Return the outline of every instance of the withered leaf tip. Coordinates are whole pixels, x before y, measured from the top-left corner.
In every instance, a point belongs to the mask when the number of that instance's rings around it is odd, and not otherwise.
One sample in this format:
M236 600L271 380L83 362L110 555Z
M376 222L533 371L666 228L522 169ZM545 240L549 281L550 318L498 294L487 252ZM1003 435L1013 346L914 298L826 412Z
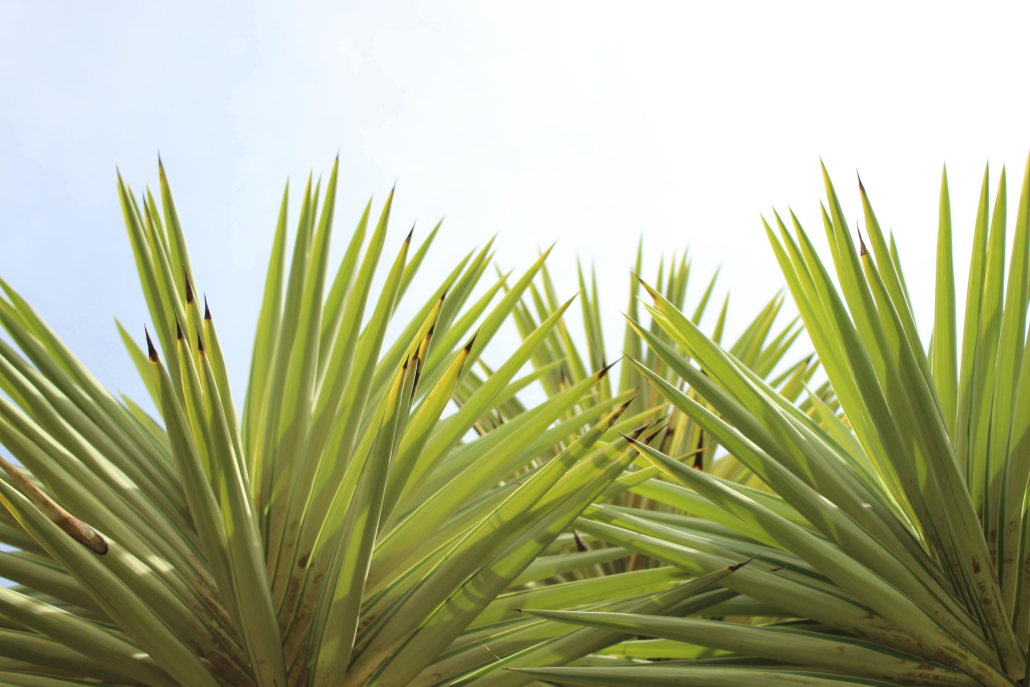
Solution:
M75 540L98 555L103 555L108 552L109 546L106 540L94 529L66 511L27 479L24 474L13 465L0 456L0 465L11 481L25 497L39 508L47 518Z

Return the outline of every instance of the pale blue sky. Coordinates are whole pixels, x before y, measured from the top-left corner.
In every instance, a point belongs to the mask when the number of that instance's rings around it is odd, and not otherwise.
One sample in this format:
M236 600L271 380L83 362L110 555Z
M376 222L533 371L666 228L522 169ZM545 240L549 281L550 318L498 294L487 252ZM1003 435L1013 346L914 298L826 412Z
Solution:
M156 180L157 149L167 165L201 288L210 296L238 396L242 394L268 250L283 183L289 175L299 185L309 169L326 173L338 148L342 157L337 239L350 230L369 194L379 202L398 178L391 246L397 244L417 217L416 240L444 214L448 218L426 265L424 284L436 283L458 255L497 232L501 267L527 267L538 248L560 239L551 262L563 294L573 293L575 254L597 261L613 350L631 255L642 231L650 260L690 244L700 277L724 262L722 286L732 288L731 327L739 328L782 283L759 223L759 213L791 204L813 231L818 230L819 155L825 159L855 219L854 169L860 170L882 222L896 230L922 328L929 330L938 185L942 161L950 165L958 267L963 276L982 164L1010 165L1010 217L1030 143L1026 4L868 3L522 3L239 3L89 3L1 1L0 6L0 274L27 297L106 384L145 397L116 334L112 315L140 334L147 318L115 196L115 161L135 188Z

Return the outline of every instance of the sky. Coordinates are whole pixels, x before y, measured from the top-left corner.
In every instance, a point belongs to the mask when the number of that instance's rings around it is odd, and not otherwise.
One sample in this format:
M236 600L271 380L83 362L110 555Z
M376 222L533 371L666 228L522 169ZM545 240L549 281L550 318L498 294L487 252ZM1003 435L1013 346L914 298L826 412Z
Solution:
M309 172L326 175L340 153L335 257L371 196L376 213L394 182L397 192L385 256L391 256L414 223L416 244L442 216L446 218L413 292L430 292L465 252L496 234L497 267L524 270L540 250L558 241L549 261L561 297L574 294L576 256L598 270L609 350L617 356L632 258L643 235L646 274L653 274L660 256L691 249L693 298L720 264L718 296L731 292L728 332L739 332L784 283L764 235L760 218L791 207L820 244L821 160L826 163L851 222L859 218L856 171L860 173L881 223L895 232L921 332L927 335L932 323L937 208L942 167L946 162L951 190L959 308L962 304L979 183L989 161L993 188L1003 165L1008 165L1010 228L1030 145L1029 6L1025 3L666 3L540 2L246 3L0 2L0 275L29 300L105 385L142 400L146 394L117 335L113 317L141 336L148 318L116 196L116 166L135 189L156 184L158 150L166 165L199 283L211 302L236 395L242 398L275 219L287 178L297 194ZM511 330L493 356L515 345Z

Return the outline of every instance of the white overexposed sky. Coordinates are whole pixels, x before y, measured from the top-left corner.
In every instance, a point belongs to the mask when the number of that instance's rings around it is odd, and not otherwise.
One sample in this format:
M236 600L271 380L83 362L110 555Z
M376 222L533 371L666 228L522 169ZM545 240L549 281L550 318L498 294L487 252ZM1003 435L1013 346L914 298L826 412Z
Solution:
M561 296L575 291L574 256L597 263L610 350L619 348L629 266L642 233L651 275L660 254L692 249L694 293L721 262L720 293L732 291L729 330L738 332L783 283L761 227L760 214L790 205L821 244L819 157L826 161L851 221L859 218L855 171L861 173L882 224L895 230L922 332L931 326L940 167L947 162L951 185L960 308L980 178L990 160L993 183L1008 164L1010 227L1030 143L1030 10L1026 3L675 3L525 2L515 3L1 2L0 7L0 274L27 297L104 383L144 400L145 393L116 334L113 315L140 335L147 317L115 192L115 163L135 189L155 181L158 149L167 167L201 287L210 298L238 398L242 396L267 258L284 181L300 187L309 170L326 174L338 149L341 161L336 254L371 194L377 209L396 178L398 183L387 259L416 220L416 242L443 216L447 217L418 283L430 290L466 251L497 233L498 265L505 269L528 267L539 248L559 241L549 262Z

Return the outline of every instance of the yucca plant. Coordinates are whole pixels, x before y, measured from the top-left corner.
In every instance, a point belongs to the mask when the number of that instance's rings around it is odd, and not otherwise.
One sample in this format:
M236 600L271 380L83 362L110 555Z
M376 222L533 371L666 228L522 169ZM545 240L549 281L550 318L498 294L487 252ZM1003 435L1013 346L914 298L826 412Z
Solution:
M624 347L648 362L624 367L616 390L609 381L596 284L581 299L587 346L581 354L562 319L573 300L559 303L545 266L546 252L519 278L502 275L471 299L493 257L490 244L463 257L391 343L385 332L437 233L436 227L414 253L408 234L378 293L372 291L390 218L392 191L373 227L368 203L331 282L328 260L336 195L336 164L322 194L310 177L303 192L292 255L288 263L287 192L283 195L242 408L238 414L211 312L203 303L164 169L159 165L160 193L137 196L118 178L118 191L153 329L145 335L117 326L160 416L106 391L23 298L1 281L0 320L15 346L0 341L0 439L12 458L1 458L0 575L18 584L0 592L0 683L23 685L106 684L185 685L436 685L532 679L502 667L605 661L597 652L625 642L625 633L570 628L564 623L519 615L517 608L592 609L686 616L719 609L735 595L717 586L740 561L698 577L570 527L595 501L676 518L674 508L639 492L656 474L629 444L643 441L708 469L718 440L678 409L670 418L660 383L684 386L685 379L628 326ZM782 298L776 297L732 348L764 379L799 335L794 322L769 339ZM524 340L511 357L492 368L480 356L510 315ZM658 272L665 295L682 308L690 269L685 256ZM808 358L771 382L794 399L816 367ZM547 400L527 408L516 394L538 382ZM714 277L693 313L699 321L713 291ZM655 325L648 334L663 346L678 345ZM737 479L748 479L743 464L721 462ZM727 308L725 301L712 336L721 339ZM636 315L636 281L631 282L630 312Z
M528 609L562 609L614 611L677 616L718 615L740 610L740 598L717 583L751 554L741 554L721 568L687 582L694 574L627 547L611 546L578 525L526 569L434 662L425 668L410 684L422 687L437 686L514 687L532 682L532 676L515 670L523 667L620 664L633 657L639 649L631 633L602 628L575 629L559 621L529 615ZM695 466L748 478L734 459L711 464L717 441L690 419L670 406L637 369L623 367L617 392L639 390L628 408L643 407L630 424L662 418L649 443ZM578 348L570 330L560 323L531 359L544 387L554 394L576 382L584 361L603 364L604 346L595 277L588 289L581 271L585 347ZM683 496L667 489L674 486L657 480L658 470L639 457L584 513L594 514L603 504L614 512L643 515L665 523L689 521L709 530L719 527L682 516ZM768 376L800 333L795 319L772 336L773 324L784 300L777 294L730 347L754 362L753 369ZM559 301L545 265L514 314L517 326L525 335L552 315ZM684 305L691 264L685 255L659 264L659 280L667 298ZM628 325L624 345L655 364L644 368L666 382L684 388L685 380L658 359L657 349L641 342L633 327ZM817 367L810 355L769 382L794 398ZM694 323L701 320L714 289L714 275L692 310ZM725 299L712 331L715 338L722 338L729 303ZM629 311L637 315L638 280L631 279ZM680 647L662 647L664 653L681 657ZM503 418L484 418L484 426L493 426ZM636 273L640 273L642 255L638 250Z
M853 236L824 168L827 201L821 214L837 284L793 212L786 223L777 215L765 231L843 412L838 414L815 393L807 411L782 396L696 328L667 297L648 286L651 314L679 350L638 326L639 333L708 405L666 383L639 361L636 366L675 407L707 430L761 482L753 489L685 465L653 447L634 441L635 448L670 481L664 489L683 498L684 509L722 527L721 534L688 519L670 521L595 505L576 526L581 530L697 575L717 570L744 552L759 556L751 565L721 580L721 586L751 599L721 621L653 617L638 613L533 611L534 616L650 638L637 642L635 656L654 659L670 644L701 660L632 665L600 671L586 667L526 669L526 677L578 684L693 684L746 685L795 684L1010 685L1024 683L1030 618L1030 568L1027 519L1030 424L1030 356L1024 356L1030 281L1030 162L1019 198L1006 276L1006 179L1002 170L992 213L985 171L976 220L964 318L959 335L952 256L952 223L946 173L941 187L934 328L927 340L919 336L894 240L884 236L864 188L859 184L866 235ZM691 509L688 497L709 507Z

